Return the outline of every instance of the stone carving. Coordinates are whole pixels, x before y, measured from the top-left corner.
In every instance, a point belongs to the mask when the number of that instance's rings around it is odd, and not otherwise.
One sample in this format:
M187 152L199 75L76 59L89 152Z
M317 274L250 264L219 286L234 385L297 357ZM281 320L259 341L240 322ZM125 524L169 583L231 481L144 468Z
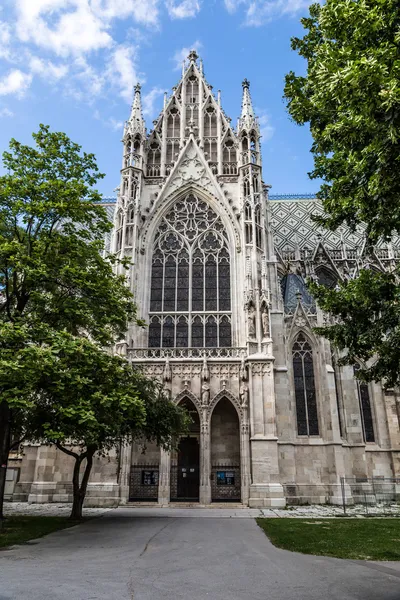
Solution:
M169 358L167 357L165 361L164 369L163 374L163 379L164 383L170 382L172 378L172 373Z
M249 388L247 384L246 383L242 383L240 390L240 402L241 408L245 409L248 407L249 401Z
M269 310L267 304L264 304L263 307L262 314L261 318L262 322L263 338L269 338L270 336L270 327Z
M218 364L216 365L211 365L209 368L210 373L212 376L225 377L233 377L238 376L239 372L239 366L234 364Z
M249 303L247 310L248 312L247 318L248 328L248 337L250 338L254 338L256 334L255 323L255 317L256 313L255 308L253 302Z
M202 385L202 387L201 404L203 408L207 408L209 404L210 396L210 387L205 381Z
M249 380L248 379L247 365L246 365L243 357L242 359L239 372L240 380L245 381Z
M208 366L206 357L205 356L203 360L202 373L202 377L203 381L208 381L210 376L210 374Z

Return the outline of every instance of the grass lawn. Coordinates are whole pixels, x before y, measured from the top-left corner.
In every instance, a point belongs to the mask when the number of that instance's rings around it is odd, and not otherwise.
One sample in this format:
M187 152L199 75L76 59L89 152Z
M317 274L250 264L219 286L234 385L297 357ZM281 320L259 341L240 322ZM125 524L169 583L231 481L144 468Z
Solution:
M3 524L3 528L0 531L0 549L4 548L11 545L23 543L33 539L38 538L58 530L73 526L78 523L74 521L70 521L67 517L43 516L20 516L16 515L6 519Z
M257 523L264 531L272 543L279 548L306 554L330 556L340 558L374 560L400 561L400 519L393 518L376 519L372 518L362 519L343 519L339 518L315 520L311 519L285 518L258 518Z

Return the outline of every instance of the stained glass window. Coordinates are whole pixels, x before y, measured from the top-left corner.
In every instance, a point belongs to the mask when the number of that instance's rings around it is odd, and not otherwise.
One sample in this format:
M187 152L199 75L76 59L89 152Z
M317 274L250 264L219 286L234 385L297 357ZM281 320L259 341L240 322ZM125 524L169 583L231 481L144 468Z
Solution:
M149 347L228 347L232 345L231 326L231 310L230 257L227 237L220 219L207 203L190 193L185 199L176 202L161 222L155 238L152 261L149 329Z
M364 440L366 442L375 442L375 438L371 403L370 399L369 388L367 383L356 379L357 384L357 388L359 400L363 434ZM354 374L356 375L357 371L361 368L357 364L354 368Z
M296 408L298 435L319 435L319 430L316 397L312 349L304 334L299 333L293 345L292 351Z

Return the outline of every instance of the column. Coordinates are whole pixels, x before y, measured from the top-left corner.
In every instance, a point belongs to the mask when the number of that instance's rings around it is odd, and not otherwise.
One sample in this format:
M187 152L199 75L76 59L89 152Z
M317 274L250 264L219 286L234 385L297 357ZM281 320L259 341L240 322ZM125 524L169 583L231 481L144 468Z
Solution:
M273 359L261 361L254 361L250 362L251 380L251 407L255 414L254 428L251 434L251 454L252 482L250 486L249 501L249 507L282 507L286 505L283 488L280 482L276 428L275 397L274 386ZM262 414L263 423L259 422Z
M53 496L56 492L57 484L55 480L55 467L57 448L53 445L49 446L41 445L38 449L35 467L34 477L28 499L28 503L45 503L52 502Z
M132 446L130 441L129 443L123 444L120 449L120 465L119 488L119 500L120 504L125 504L129 501L130 491L129 493L130 476L132 457Z
M202 416L200 440L200 495L199 499L201 504L211 504L211 482L210 478L211 472L211 451L210 428L210 423L206 408L202 412Z
M251 482L250 461L250 451L249 428L247 410L244 410L241 424L240 425L240 442L241 462L240 466L241 470L241 500L244 505L248 505L249 499L249 487Z
M160 447L159 479L158 496L158 503L163 506L168 506L170 499L170 452Z

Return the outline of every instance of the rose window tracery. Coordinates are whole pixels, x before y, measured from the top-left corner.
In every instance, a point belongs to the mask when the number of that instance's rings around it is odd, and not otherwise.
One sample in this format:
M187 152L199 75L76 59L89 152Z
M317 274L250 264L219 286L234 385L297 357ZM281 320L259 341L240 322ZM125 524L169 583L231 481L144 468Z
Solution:
M230 277L230 255L228 249L228 241L221 220L206 202L191 194L183 200L176 202L162 220L158 229L153 247L149 327L149 347L231 347L231 300Z

